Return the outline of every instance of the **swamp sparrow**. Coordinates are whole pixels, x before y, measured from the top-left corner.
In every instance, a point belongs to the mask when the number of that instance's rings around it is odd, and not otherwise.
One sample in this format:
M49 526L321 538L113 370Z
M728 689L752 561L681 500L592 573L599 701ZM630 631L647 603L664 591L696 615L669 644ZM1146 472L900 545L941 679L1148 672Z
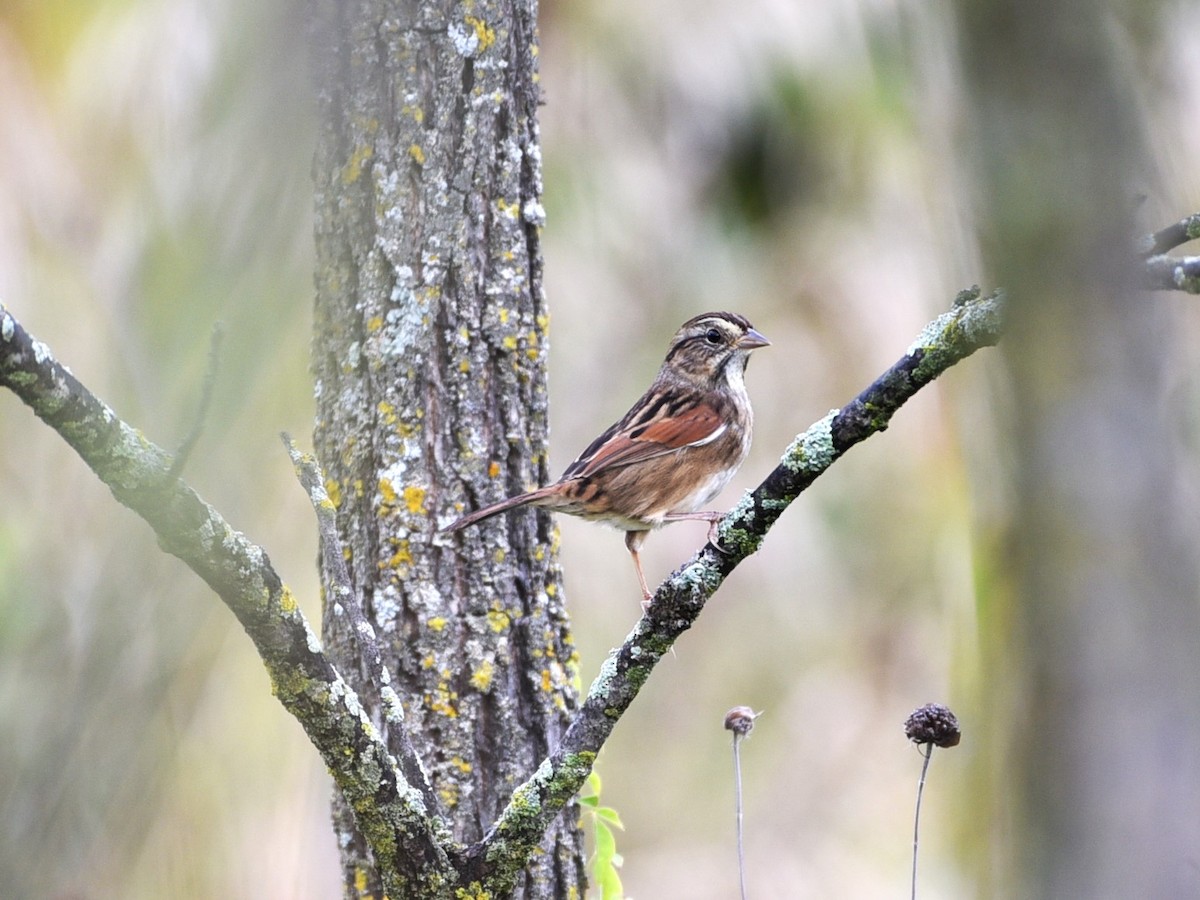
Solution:
M715 527L722 513L697 510L721 491L744 460L750 447L753 416L743 379L750 351L770 344L744 317L726 311L701 314L684 323L671 341L667 356L650 388L621 419L592 442L553 484L497 502L460 518L444 530L451 533L518 506L531 505L606 523L626 532L625 543L632 556L645 600L652 596L641 567L639 550L650 530L672 521L702 520L710 523L709 540L715 542Z

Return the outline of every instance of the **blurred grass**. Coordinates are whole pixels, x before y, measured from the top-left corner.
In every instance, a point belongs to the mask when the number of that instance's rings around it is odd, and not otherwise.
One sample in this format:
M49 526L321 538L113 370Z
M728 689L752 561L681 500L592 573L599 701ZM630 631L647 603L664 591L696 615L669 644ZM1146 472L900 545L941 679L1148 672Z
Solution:
M643 6L625 0L601 5L544 4L541 33L547 282L552 311L553 463L560 469L646 387L678 322L707 308L739 310L773 341L748 372L757 420L754 452L721 504L764 477L793 435L864 388L963 287L986 280L971 230L973 192L956 148L954 57L944 8L855 3ZM102 3L11 4L0 19L0 296L81 378L152 439L173 448L192 424L214 320L227 330L213 412L185 477L268 552L315 617L314 530L275 433L308 434L312 407L307 365L311 272L311 114L300 14L287 3L114 0ZM987 782L975 736L987 734L986 711L976 708L978 657L988 651L975 596L990 569L972 551L1005 506L977 477L1004 463L988 411L963 401L994 386L996 366L982 354L900 413L890 430L845 458L784 516L758 555L739 568L651 682L601 758L606 800L622 814L623 883L631 897L727 898L737 892L726 710L741 703L766 711L743 750L749 886L756 897L893 896L907 883L911 809L919 759L902 736L903 717L926 700L949 703L964 723L963 746L937 759L925 805L922 896L964 897L986 867L991 826L960 798ZM299 729L278 706L251 648L219 603L10 395L0 398L0 897L331 897L339 893L324 774ZM638 616L638 593L618 533L565 519L562 555L585 681ZM1158 94L1167 180L1192 190L1199 118L1166 113L1197 106L1198 80L1178 74L1173 101ZM650 538L643 555L649 576L664 575L703 541L703 527L679 524ZM1169 48L1173 59L1195 58L1197 42L1180 28Z

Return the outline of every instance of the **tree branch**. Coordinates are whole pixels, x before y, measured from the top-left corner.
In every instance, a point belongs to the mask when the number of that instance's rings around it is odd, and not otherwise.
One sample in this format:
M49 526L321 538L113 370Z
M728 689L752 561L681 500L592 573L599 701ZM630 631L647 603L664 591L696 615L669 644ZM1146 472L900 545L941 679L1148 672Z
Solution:
M1200 294L1200 257L1173 257L1164 254L1153 256L1145 260L1145 286L1151 290L1177 290L1193 294Z
M1178 290L1193 294L1200 294L1200 257L1171 257L1167 252L1190 241L1200 239L1200 212L1188 216L1169 226L1142 238L1139 249L1144 265L1143 283L1148 290Z
M1200 239L1200 212L1188 216L1142 239L1141 254L1144 258L1161 255L1189 241Z
M173 482L180 476L203 431L205 422L211 402L218 373L220 357L220 349L224 334L223 326L219 322L214 324L210 340L208 364L202 385L202 392L192 427L174 454L170 469L164 479L168 483Z
M275 695L301 724L358 816L358 825L370 841L382 870L391 867L398 853L418 862L413 868L431 880L452 873L441 826L428 811L420 791L402 775L355 694L324 654L292 594L275 572L265 551L235 530L185 483L172 477L172 457L127 424L90 392L0 304L0 384L10 389L67 442L109 488L116 499L142 517L154 531L162 548L182 561L212 587L238 619L254 643L267 668Z

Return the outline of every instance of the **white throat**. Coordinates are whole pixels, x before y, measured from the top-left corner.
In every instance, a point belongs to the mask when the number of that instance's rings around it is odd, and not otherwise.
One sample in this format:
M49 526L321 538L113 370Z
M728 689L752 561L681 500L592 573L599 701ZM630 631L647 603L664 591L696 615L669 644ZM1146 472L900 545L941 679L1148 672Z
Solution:
M744 373L746 365L746 359L735 359L725 366L723 370L723 377L727 386L734 392L741 395L746 395L746 390L744 380Z

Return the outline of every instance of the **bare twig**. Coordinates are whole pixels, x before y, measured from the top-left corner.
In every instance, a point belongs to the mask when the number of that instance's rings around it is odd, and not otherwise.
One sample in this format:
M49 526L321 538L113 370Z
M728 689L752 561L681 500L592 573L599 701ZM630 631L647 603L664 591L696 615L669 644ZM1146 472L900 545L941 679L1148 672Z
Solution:
M1144 282L1146 287L1151 290L1177 290L1193 294L1200 294L1200 257L1175 257L1163 254L1150 257L1145 261Z
M208 360L200 400L192 427L176 451L170 468L164 480L168 483L174 482L181 474L202 433L210 405L219 368L220 350L224 332L223 326L218 322L213 325L210 341Z
M1143 282L1149 290L1177 290L1193 294L1200 294L1200 257L1175 257L1167 255L1168 251L1191 241L1200 239L1200 213L1195 213L1143 238L1139 249L1143 259Z
M292 461L297 477L307 492L316 514L323 565L334 588L334 596L326 599L348 615L370 680L380 699L385 721L389 727L389 736L396 744L399 765L407 780L421 791L429 812L440 811L440 805L406 728L404 711L379 647L374 628L365 616L360 596L354 588L337 529L335 508L326 490L324 476L316 459L310 454L302 453L287 433L282 433L281 437Z
M1150 257L1163 254L1190 241L1200 239L1200 212L1188 216L1171 225L1145 237L1142 241L1141 252L1144 257Z

